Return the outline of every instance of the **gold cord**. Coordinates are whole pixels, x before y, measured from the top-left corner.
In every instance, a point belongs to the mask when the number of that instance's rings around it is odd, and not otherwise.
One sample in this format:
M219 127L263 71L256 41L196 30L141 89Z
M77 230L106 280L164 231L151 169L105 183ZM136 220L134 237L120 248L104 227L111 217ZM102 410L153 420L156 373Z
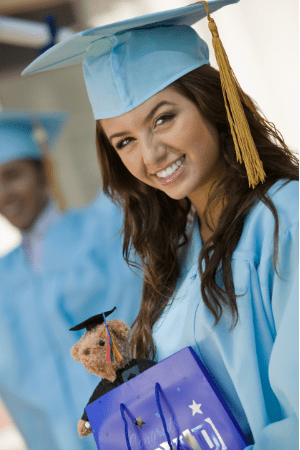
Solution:
M45 174L47 180L54 198L57 202L60 211L66 211L66 202L62 192L57 174L55 162L54 161L50 154L51 150L48 143L47 139L47 135L45 130L39 122L36 121L32 124L34 137L40 148L43 158L42 160L44 164Z
M201 3L205 6L209 23L208 26L212 34L212 42L216 58L219 68L223 94L225 105L235 147L237 159L240 163L244 162L250 187L254 188L258 183L264 181L266 175L264 171L262 162L260 158L253 140L248 122L246 118L240 98L240 93L244 102L253 112L253 107L250 106L239 84L231 67L225 50L219 36L217 27L214 20L209 13L209 7L206 1L200 1L196 3Z

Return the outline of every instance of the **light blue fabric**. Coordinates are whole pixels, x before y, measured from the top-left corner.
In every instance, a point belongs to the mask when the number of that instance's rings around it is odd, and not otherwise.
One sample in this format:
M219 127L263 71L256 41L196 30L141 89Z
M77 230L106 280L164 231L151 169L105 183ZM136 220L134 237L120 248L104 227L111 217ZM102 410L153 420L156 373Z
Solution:
M1 319L0 336L0 393L26 441L29 450L94 450L95 444L92 436L80 440L77 434L77 424L87 402L99 381L98 377L90 373L70 356L70 348L82 337L83 331L71 332L69 328L98 313L117 307L112 318L124 319L130 325L139 311L142 285L142 280L129 269L123 259L120 238L116 235L122 225L122 214L102 195L88 207L67 212L44 234L44 261L41 274L34 273L21 246L0 260L0 315Z
M40 56L23 71L22 75L32 74L41 71L63 67L74 64L82 63L85 82L89 98L96 120L119 116L135 108L182 76L198 67L209 63L208 46L190 26L207 16L203 3L199 3L172 10L165 11L83 31L56 45ZM210 13L239 0L212 0L209 4Z
M254 207L246 219L242 235L232 257L232 272L239 314L239 320L233 331L227 332L231 322L229 313L224 313L218 325L214 327L214 318L201 300L198 261L201 243L197 217L194 222L191 239L184 258L181 275L174 296L174 300L166 309L154 328L153 333L155 344L157 348L157 361L161 360L186 346L192 346L203 361L251 444L251 432L256 444L248 446L246 450L298 450L298 298L298 182L292 181L285 185L280 180L269 191L278 213L279 219L278 265L279 275L275 272L273 264L273 242L274 220L270 211L261 201ZM220 280L220 269L217 274Z
M29 110L7 109L0 112L0 164L17 159L35 159L40 160L42 156L40 147L36 139L34 132L34 128L40 127L44 131L47 142L49 148L53 147L62 129L67 117L66 113L62 112L40 112Z
M60 219L61 215L55 204L51 201L46 205L43 209L37 219L29 230L24 230L21 232L22 236L22 247L28 260L31 265L34 272L39 273L43 270L44 234L47 232L48 228L53 226L56 221Z

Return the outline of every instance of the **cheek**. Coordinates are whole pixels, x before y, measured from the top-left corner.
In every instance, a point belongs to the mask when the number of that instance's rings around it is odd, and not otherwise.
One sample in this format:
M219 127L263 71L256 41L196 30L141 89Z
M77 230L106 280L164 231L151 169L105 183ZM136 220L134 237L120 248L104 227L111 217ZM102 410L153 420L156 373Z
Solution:
M137 178L142 181L145 174L145 168L142 156L141 155L138 151L132 151L132 152L122 155L123 156L120 155L122 162L127 169L131 174Z
M26 177L16 180L12 185L12 191L23 197L31 197L35 194L36 190L35 185L30 178Z
M171 148L175 148L185 153L194 153L206 145L206 138L205 131L203 128L203 124L198 121L196 116L191 114L186 117L172 129L170 134L167 137L166 142Z
M212 133L205 128L200 129L193 133L190 133L189 137L188 148L191 149L191 158L199 162L201 165L210 166L214 165L218 161L220 154L218 138L217 133Z
M39 208L39 205L43 202L44 196L44 187L34 179L29 179L31 180L24 180L24 182L22 186L20 184L20 194L27 203L28 205L31 204L35 207Z

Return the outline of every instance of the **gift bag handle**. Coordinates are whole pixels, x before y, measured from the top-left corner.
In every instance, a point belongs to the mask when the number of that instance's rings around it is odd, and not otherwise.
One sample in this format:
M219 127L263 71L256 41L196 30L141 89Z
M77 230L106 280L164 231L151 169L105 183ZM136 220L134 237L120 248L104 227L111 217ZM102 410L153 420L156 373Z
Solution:
M166 423L162 409L160 399L160 395L164 395L161 387L159 383L155 383L155 392L156 402L162 422L163 426L167 439L168 445L169 443L170 450L174 449L173 448L170 437L169 432L168 432ZM177 436L177 450L180 450L180 443L178 427L174 419L175 428L176 426Z
M122 418L125 424L125 435L127 447L128 450L132 450L130 445L128 431L128 424L125 415L126 406L122 403L120 405L120 410ZM128 414L128 411L127 412Z
M163 396L163 392L161 387L159 383L155 383L155 394L156 402L162 422L166 437L167 437L167 441L171 450L173 449L173 448L168 430L162 409L160 399L160 395ZM120 408L121 416L124 422L125 426L125 435L127 447L128 450L132 450L131 447L129 439L128 430L128 425L127 420L125 416L125 410L129 416L130 415L128 410L125 404L121 403ZM180 450L180 443L178 427L174 419L174 423L177 431L177 450Z

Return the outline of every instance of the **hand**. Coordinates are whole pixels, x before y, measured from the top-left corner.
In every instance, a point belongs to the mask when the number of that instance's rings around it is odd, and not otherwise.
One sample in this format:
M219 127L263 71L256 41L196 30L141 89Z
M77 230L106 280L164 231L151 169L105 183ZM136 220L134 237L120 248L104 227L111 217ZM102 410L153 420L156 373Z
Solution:
M90 435L92 432L90 425L88 421L83 421L85 420L80 419L78 423L78 433L80 438L83 437Z

